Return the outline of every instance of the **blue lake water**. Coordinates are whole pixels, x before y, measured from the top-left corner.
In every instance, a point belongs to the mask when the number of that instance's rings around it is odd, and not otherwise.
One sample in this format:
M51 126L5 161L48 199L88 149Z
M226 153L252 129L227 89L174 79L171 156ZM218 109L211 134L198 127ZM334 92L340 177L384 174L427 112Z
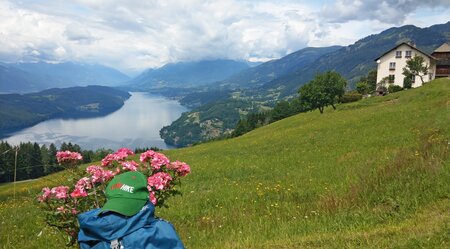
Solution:
M9 137L3 139L14 145L22 141L27 142L29 141L41 144L48 144L53 143L58 146L63 142L70 142L80 145L82 149L89 149L94 150L100 148L106 148L115 150L122 147L127 147L131 149L156 146L164 149L171 148L159 137L159 130L164 126L168 125L181 116L187 109L174 100L163 97L140 92L132 92L131 97L127 100L122 108L108 115L102 117L78 119L54 119L42 122L36 125L14 133Z

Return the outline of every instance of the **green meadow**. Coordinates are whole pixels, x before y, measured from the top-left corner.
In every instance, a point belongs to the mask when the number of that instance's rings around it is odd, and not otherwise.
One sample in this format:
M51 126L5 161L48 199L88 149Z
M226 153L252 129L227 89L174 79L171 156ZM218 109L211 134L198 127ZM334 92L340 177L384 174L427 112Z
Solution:
M374 97L328 109L321 115L318 110L297 115L257 129L240 137L202 144L195 147L164 151L171 159L184 161L191 165L192 173L184 179L181 189L183 195L168 200L169 208L157 210L157 215L174 224L187 248L450 248L450 79L438 79L419 88L406 90L381 97ZM65 241L61 234L43 224L43 216L34 198L44 185L54 186L64 182L64 171L36 180L0 186L0 248L63 248Z

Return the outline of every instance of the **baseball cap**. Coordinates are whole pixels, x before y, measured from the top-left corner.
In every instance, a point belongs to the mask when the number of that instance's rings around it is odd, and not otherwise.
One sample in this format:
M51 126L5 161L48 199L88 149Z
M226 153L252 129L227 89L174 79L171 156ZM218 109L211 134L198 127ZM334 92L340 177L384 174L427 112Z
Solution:
M107 211L111 211L119 213L126 216L132 216L139 212L143 207L149 199L149 193L147 189L147 181L145 175L140 172L134 171L130 171L115 176L108 185L105 191L107 201L100 211L100 213Z

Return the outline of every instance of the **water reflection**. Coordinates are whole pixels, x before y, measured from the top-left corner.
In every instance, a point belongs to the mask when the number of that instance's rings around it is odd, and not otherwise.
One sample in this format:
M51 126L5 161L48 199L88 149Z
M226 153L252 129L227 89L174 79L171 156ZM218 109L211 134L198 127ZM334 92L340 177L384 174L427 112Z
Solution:
M159 136L159 130L164 126L168 125L180 116L182 112L188 111L176 101L167 99L162 97L139 92L133 92L131 97L126 101L124 106L115 112L103 117L83 119L55 119L42 122L34 126L12 134L13 135L3 140L15 145L22 141L26 141L36 142L40 144L47 144L54 143L58 146L63 142L70 142L78 144L84 149L91 149L106 148L117 149L121 147L126 147L130 148L155 146L161 148L169 148Z

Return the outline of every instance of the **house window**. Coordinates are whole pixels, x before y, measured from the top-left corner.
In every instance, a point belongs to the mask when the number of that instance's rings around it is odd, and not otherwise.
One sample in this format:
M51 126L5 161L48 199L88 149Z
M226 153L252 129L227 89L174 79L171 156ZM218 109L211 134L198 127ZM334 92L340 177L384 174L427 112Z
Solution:
M415 77L416 79L415 75L411 75L411 83L414 84L415 82Z
M402 51L396 51L396 58L401 58L402 56Z
M395 75L389 75L389 81L387 82L391 83L394 83L395 79Z
M395 70L396 63L394 62L390 62L389 65L389 70Z
M407 58L411 58L411 55L412 51L405 51L405 57Z

